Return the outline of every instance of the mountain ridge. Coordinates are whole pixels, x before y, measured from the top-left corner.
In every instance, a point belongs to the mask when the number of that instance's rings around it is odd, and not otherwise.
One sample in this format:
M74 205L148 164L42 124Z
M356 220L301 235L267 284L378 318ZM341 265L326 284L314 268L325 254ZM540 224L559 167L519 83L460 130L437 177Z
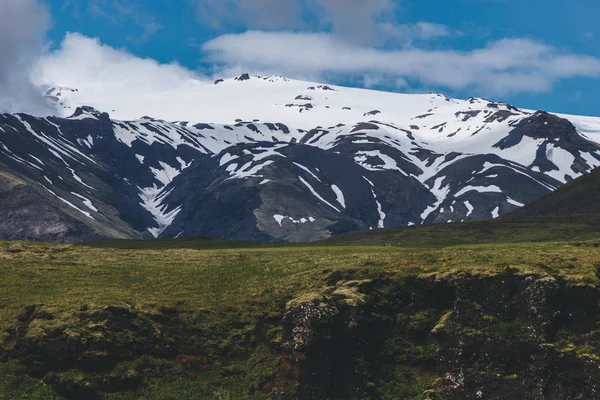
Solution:
M206 104L215 90L224 90L221 98L233 101L229 105L216 98L207 110L224 110L213 118L223 120L237 114L257 113L254 117L221 123L196 122L193 118L171 122L146 116L138 120L120 121L91 106L71 107L69 103L87 95L85 89L54 88L46 93L71 116L42 118L18 114L0 114L0 161L12 175L28 179L44 199L53 199L52 206L108 237L138 238L213 237L220 239L308 242L351 231L386 227L497 218L539 198L600 165L600 145L592 139L600 136L600 122L589 118L569 120L550 113L525 111L508 104L473 98L461 102L441 95L401 95L364 91L288 80L284 78L246 76L209 85L210 91L193 92ZM186 92L170 107L189 114L196 106L185 103L191 92ZM80 241L75 232L68 240L58 234L55 241ZM208 111L199 109L198 116Z

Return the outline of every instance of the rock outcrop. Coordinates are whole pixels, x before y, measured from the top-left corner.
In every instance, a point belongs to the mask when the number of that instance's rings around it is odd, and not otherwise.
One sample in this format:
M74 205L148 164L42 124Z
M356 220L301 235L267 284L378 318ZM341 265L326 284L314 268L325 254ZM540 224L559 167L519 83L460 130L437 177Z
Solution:
M233 308L224 314L182 312L177 306L152 311L138 309L132 304L100 308L83 306L77 313L65 315L60 310L37 304L26 307L10 327L4 327L0 333L0 363L17 362L24 374L45 384L66 399L103 398L109 393L135 393L151 382L178 379L192 380L206 373L219 377L219 383L229 379L250 396L280 400L324 399L595 399L600 391L600 291L591 284L565 281L548 275L518 272L507 268L503 273L469 274L460 272L400 278L393 276L372 276L366 271L329 275L321 288L289 298L281 310L256 310L254 314L241 314Z
M339 288L331 287L288 303L284 326L285 352L281 364L277 399L412 398L447 399L561 399L596 398L600 388L600 364L598 343L600 315L598 289L585 286L572 286L548 276L518 275L509 270L505 274L492 276L432 276L401 282L366 281L361 283L342 283Z

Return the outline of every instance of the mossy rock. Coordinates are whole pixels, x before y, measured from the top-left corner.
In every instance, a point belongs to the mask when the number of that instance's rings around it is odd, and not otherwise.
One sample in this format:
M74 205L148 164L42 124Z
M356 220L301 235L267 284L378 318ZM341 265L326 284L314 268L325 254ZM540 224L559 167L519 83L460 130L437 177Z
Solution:
M435 327L431 330L431 334L435 336L445 333L448 327L448 324L454 312L450 311L446 313L445 313L440 320L436 323Z

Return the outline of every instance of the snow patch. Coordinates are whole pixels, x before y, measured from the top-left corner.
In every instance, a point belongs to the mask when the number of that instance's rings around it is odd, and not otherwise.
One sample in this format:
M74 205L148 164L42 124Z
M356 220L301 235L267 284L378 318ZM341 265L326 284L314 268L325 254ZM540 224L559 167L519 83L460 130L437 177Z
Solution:
M167 228L170 226L175 218L181 210L181 206L178 207L168 212L168 204L163 204L164 199L172 192L170 191L166 191L154 185L153 187L143 188L138 187L140 199L142 200L140 204L146 210L151 213L158 226L154 228L148 228L148 230L156 239Z
M499 212L500 208L499 206L495 208L492 212L492 218L496 219L497 218L499 217Z
M436 202L432 205L427 208L421 215L422 223L423 224L429 215L440 207L440 206L445 200L450 192L450 185L443 186L443 182L447 178L444 176L436 179L432 188L430 189L432 193L436 198Z
M455 197L459 197L471 191L476 191L480 193L502 193L502 191L499 187L494 185L489 185L491 186L467 186L462 189L453 196Z
M466 215L466 217L468 217L473 213L474 209L474 208L469 201L465 201L464 204L468 211Z
M53 195L66 204L70 207L79 212L85 216L90 219L95 220L90 213L79 208L72 203L56 194L56 193L42 185L47 191Z
M361 151L357 152L354 158L356 163L360 165L364 168L368 170L373 171L392 170L401 172L403 175L408 176L397 164L395 160L391 157L377 150L372 151ZM383 165L373 165L369 163L369 158L379 158L383 163Z
M315 178L317 181L321 182L321 179L313 173L310 169L303 165L296 162L293 163L293 164L305 171Z
M45 166L45 163L41 160L35 156L31 154L27 154L41 165L44 166Z
M335 193L337 202L344 208L346 208L346 205L344 195L340 188L339 187L335 185L331 185L331 187L334 192Z
M557 170L547 171L546 174L563 183L567 182L565 175L569 175L573 178L577 178L583 174L573 171L572 167L575 161L575 157L569 152L559 147L556 147L552 144L548 144L546 151L546 158L559 168Z
M86 207L92 211L97 212L98 212L98 210L89 199L81 195L74 192L71 192L71 194L72 194L80 199Z
M291 217L277 214L276 213L273 217L281 227L282 225L284 220L288 220L294 224L300 224L311 223L316 221L316 219L312 217L304 218L304 217L297 220Z
M150 169L153 174L158 181L162 183L163 186L167 186L177 176L178 176L181 171L164 162L160 161L159 164L162 167L159 169L152 167Z
M524 207L526 205L524 204L512 199L513 198L508 197L507 200L507 202L513 205L520 207Z
M221 158L219 164L221 166L222 166L234 160L239 158L240 157L236 155L232 155L229 153L225 153Z
M86 187L93 190L97 190L84 182L75 172L72 168L68 167L67 168L71 173L74 179L81 184Z
M378 228L382 229L385 227L385 223L386 213L383 212L382 206L380 202L378 201L377 196L375 191L375 187L374 183L364 176L361 177L371 186L371 191L376 204L378 215L379 215Z
M238 170L236 170L238 164L230 164L226 170L229 171L231 176L227 179L245 179L253 177L258 178L263 178L263 175L257 175L262 169L275 162L272 160L268 160L252 167L253 162L248 162Z
M314 196L322 202L324 203L335 210L335 211L340 212L340 210L336 207L323 198L322 196L318 194L314 188L304 179L302 177L298 176L299 181L302 183L309 189Z

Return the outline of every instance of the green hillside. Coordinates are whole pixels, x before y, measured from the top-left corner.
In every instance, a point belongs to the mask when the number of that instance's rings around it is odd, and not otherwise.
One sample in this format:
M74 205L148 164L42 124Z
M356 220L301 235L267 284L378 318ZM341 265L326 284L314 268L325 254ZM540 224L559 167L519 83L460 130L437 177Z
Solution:
M579 215L578 219L585 218L593 218L598 219L600 214L600 170L599 168L563 186L551 194L512 213L505 218L508 219L513 219L525 217L540 216L552 216L552 218L563 215Z

